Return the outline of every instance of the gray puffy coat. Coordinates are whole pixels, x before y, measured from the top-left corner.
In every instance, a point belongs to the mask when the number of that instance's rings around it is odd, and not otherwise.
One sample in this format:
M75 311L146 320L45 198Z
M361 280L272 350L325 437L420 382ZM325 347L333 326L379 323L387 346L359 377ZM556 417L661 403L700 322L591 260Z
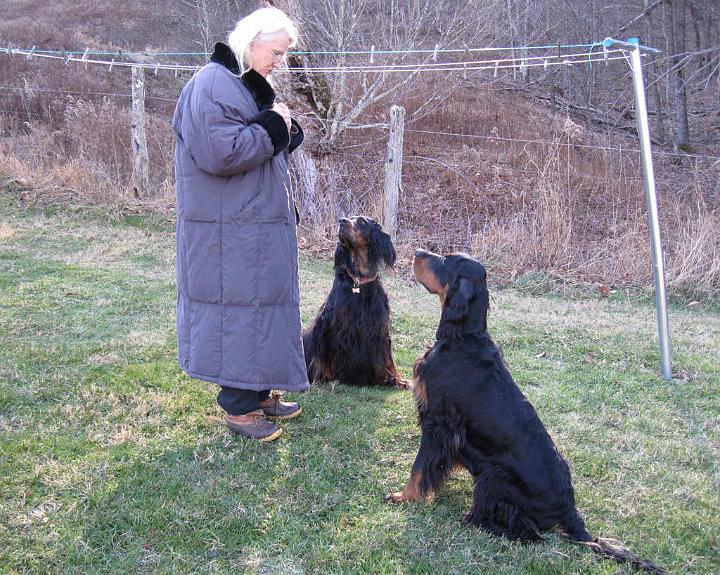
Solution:
M252 69L239 80L237 63L228 46L218 43L210 63L203 67L183 89L172 121L176 139L175 162L177 201L177 331L180 365L190 376L228 387L252 390L278 389L296 391L308 388L301 334L295 207L291 197L287 164L289 152L302 141L302 132L295 122L292 140L282 117L270 109L276 95L266 80Z

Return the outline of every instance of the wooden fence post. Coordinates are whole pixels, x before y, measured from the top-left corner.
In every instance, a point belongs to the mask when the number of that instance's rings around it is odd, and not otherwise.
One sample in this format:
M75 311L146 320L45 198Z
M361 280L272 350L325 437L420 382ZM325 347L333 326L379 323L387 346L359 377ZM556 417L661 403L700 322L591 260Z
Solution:
M388 150L385 164L384 205L384 229L395 242L397 231L397 218L399 191L401 180L405 108L394 105L390 109Z
M144 198L148 197L150 189L148 169L149 163L145 132L145 109L144 72L142 67L133 65L132 70L132 140L131 144L133 159L133 179L132 183L133 193L136 198Z

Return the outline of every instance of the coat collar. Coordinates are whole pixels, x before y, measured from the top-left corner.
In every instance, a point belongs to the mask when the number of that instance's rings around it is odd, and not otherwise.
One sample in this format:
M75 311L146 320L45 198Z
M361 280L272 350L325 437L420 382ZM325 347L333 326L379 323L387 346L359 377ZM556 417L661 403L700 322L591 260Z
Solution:
M243 75L241 79L243 83L252 93L259 110L269 109L273 104L275 99L275 93L272 87L265 78L253 69L249 69ZM214 47L214 51L209 60L222 65L235 75L240 75L240 67L235 55L228 45L222 42L217 42Z

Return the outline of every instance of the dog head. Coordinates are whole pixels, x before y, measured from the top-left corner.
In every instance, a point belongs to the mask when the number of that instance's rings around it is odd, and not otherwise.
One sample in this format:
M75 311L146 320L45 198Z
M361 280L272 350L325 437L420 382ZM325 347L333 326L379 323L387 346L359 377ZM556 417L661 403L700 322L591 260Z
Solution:
M338 243L335 253L335 270L346 269L350 273L358 277L371 277L376 276L381 265L392 268L396 259L396 253L390 237L375 220L362 216L339 219Z
M439 295L442 309L441 317L436 336L438 340L456 340L461 338L463 333L486 333L486 318L489 305L489 295L486 283L486 269L478 261L464 254L455 253L444 256L418 249L413 260L413 270L417 279L429 292Z

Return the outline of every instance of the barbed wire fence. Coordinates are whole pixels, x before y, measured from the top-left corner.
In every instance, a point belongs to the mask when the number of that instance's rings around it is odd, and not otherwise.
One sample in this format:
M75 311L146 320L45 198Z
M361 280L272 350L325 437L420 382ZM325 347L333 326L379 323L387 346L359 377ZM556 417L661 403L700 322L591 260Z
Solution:
M530 68L568 67L580 64L590 66L627 58L626 50L613 48L606 41L580 44L562 44L524 47L521 53L538 55L506 56L508 52L517 53L517 47L488 47L442 48L438 45L430 49L415 48L400 50L377 49L373 46L368 50L326 51L293 51L290 56L349 56L363 58L364 62L351 65L286 67L280 71L287 74L388 74L430 72L459 73L466 77L468 72L491 71L494 78L509 70L525 71ZM189 77L201 68L202 64L191 64L163 61L180 58L206 59L210 54L203 52L106 51L87 48L82 51L49 50L33 46L29 48L5 46L0 51L10 57L23 58L27 60L40 59L61 62L65 65L102 66L111 72L115 68L131 69L131 93L91 92L78 92L82 94L131 99L132 116L133 188L136 196L145 197L149 195L147 146L143 144L145 140L144 112L146 99L173 103L174 99L146 95L144 74L165 72ZM509 141L543 144L544 142L477 134L464 134L436 131L432 135L457 138ZM399 55L419 55L431 58L415 63L383 64L382 56ZM350 123L347 127L351 129L379 128L391 132L390 122L368 124ZM25 88L17 86L0 86L0 90L9 91L17 90L22 94ZM444 57L460 57L459 60L437 61ZM33 92L43 92L43 88L33 88ZM428 133L428 131L412 130L416 133ZM387 177L396 178L389 171ZM7 109L7 114L18 113ZM598 149L603 147L584 145Z
M432 49L376 50L374 46L369 50L304 52L290 52L290 56L354 56L358 61L352 64L332 65L307 65L300 67L283 67L280 74L350 74L381 75L430 73L461 74L465 79L470 72L491 72L493 79L508 71L525 71L532 68L550 69L556 67L607 65L618 60L630 61L633 45L639 62L651 49L609 39L583 44L523 47L521 56L506 55L518 53L518 47L442 48L437 45ZM106 97L130 99L132 112L131 133L133 164L132 184L135 196L142 198L149 194L148 157L145 130L145 74L150 73L156 76L161 72L189 78L202 67L201 63L181 63L165 61L180 58L207 59L206 52L134 52L94 51L87 48L83 51L65 51L7 46L0 49L8 58L42 59L69 65L104 67L110 72L115 68L129 69L131 73L131 93L109 92L78 92ZM394 237L396 228L402 165L403 161L404 109L392 106L388 122L375 122L371 124L351 123L346 126L351 129L380 129L388 132L388 147L384 162L385 172L384 201L385 227ZM565 142L525 139L489 134L470 134L439 130L425 130L409 127L407 133L472 141L480 140L526 144L563 146L581 149L644 153L644 149ZM655 151L656 155L687 157L713 161L712 168L720 162L718 157L676 152ZM382 57L397 54L422 56L422 60L414 62L384 63ZM1 85L0 90L25 92L25 86ZM409 161L438 161L416 154L409 154ZM462 166L438 162L446 168L460 174ZM669 377L669 349L660 351L667 353L667 365L663 366L664 376ZM149 96L155 100L173 103L173 98ZM16 110L0 110L0 113L17 114ZM658 317L667 313L658 306ZM361 147L363 142L342 148ZM73 91L47 90L66 94ZM661 341L668 338L660 333ZM661 291L664 305L664 286Z

